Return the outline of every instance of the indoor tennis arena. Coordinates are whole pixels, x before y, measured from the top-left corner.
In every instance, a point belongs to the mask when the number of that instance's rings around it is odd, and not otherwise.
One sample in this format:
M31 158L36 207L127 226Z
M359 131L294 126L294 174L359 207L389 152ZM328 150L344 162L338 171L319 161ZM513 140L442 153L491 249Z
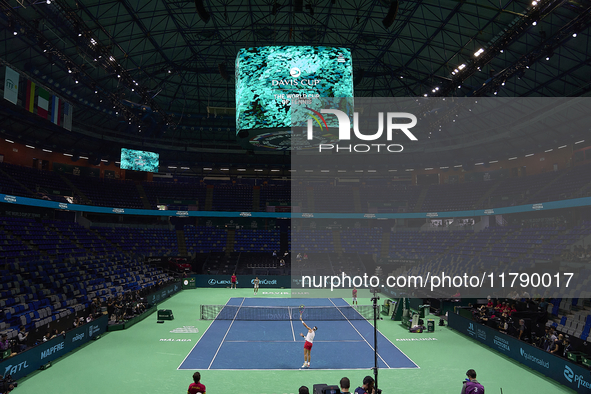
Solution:
M0 103L0 393L112 393L381 394L432 392L443 394L591 393L591 1L371 0L0 0Z

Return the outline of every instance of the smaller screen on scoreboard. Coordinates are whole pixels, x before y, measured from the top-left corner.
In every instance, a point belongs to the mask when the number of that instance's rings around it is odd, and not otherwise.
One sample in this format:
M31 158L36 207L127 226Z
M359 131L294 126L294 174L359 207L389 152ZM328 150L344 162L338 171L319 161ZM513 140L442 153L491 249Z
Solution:
M159 162L159 155L158 153L143 151L122 148L121 153L120 168L125 169L150 172L158 172Z

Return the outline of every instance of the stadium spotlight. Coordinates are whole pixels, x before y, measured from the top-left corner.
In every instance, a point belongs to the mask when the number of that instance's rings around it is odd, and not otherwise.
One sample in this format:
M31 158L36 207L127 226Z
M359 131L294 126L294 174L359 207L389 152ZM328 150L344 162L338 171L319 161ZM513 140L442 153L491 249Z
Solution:
M398 12L399 4L400 3L396 0L395 0L390 3L389 9L385 17L382 22L385 28L387 29L393 24Z

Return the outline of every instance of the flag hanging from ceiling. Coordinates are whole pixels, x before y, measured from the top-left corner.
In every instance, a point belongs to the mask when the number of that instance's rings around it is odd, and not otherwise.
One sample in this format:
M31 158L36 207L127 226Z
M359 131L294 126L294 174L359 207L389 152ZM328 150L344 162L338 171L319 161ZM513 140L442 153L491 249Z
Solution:
M26 110L32 113L34 112L35 87L36 87L35 83L29 80L27 80L26 98L25 105Z
M62 123L60 119L60 101L59 97L55 96L52 96L51 116L50 118L51 122L57 125L61 125Z
M14 104L17 104L19 83L20 74L8 67L6 67L5 77L4 92L4 98Z
M72 128L72 123L73 107L70 103L66 102L64 102L63 109L63 127L71 132Z
M37 114L41 117L45 119L47 119L48 118L50 94L45 89L41 88L39 88L38 99L38 107Z

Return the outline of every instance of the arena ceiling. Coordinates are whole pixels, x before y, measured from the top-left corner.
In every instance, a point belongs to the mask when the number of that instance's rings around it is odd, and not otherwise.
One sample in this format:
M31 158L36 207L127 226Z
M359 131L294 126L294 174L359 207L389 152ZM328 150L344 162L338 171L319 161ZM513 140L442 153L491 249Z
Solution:
M4 135L38 146L114 159L122 146L159 150L165 161L191 164L237 162L289 166L289 153L247 153L235 142L234 63L239 48L273 45L317 45L347 47L352 52L356 97L538 97L587 96L591 90L590 42L591 0L566 1L454 0L405 1L375 0L192 0L1 0L0 59L75 105L73 132L67 132L4 102L0 113ZM506 142L471 148L469 156L490 155L511 156L527 147L574 142L589 129L565 132L532 130L513 137L508 147ZM457 145L462 136L446 130L433 135L439 151L428 153L432 160L445 162L444 147ZM470 141L488 140L491 135L470 133Z

